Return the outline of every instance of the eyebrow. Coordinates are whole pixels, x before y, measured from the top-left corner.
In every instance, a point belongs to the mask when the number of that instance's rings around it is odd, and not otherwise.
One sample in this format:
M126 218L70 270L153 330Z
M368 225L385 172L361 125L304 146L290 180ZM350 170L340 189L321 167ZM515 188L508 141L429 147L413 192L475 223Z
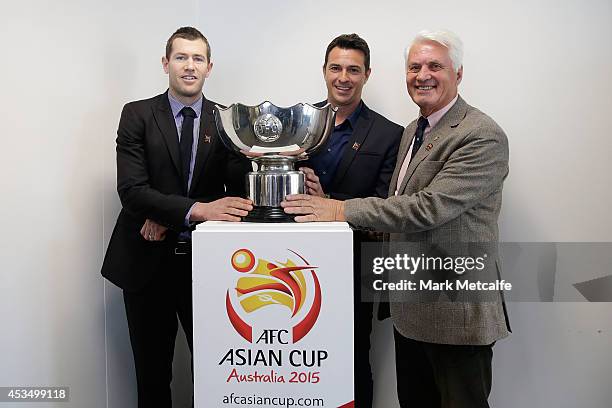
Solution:
M442 62L438 60L431 60L424 63L416 62L409 62L407 63L407 67L411 67L418 66L429 65L427 66L434 64L444 67L445 67L449 66L447 65Z
M178 52L173 56L186 56L190 54L183 52ZM205 56L202 54L193 54L194 57L200 57L204 58Z
M341 67L342 65L338 63L329 63L328 66L333 67ZM360 69L363 68L359 65L348 65L347 68L356 68Z
M435 60L426 61L425 63L415 62L414 61L412 62L408 61L408 64L411 65L421 65L435 63L442 65L445 65L441 61L434 59Z

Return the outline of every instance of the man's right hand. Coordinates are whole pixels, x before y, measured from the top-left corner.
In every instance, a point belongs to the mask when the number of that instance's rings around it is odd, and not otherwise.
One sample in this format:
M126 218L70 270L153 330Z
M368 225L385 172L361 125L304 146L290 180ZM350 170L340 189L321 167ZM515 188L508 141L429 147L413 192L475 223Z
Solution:
M197 202L192 209L190 216L190 221L194 222L207 221L226 221L239 222L241 218L247 215L253 208L251 200L237 197L226 197L207 203Z
M326 197L321 184L319 178L315 173L313 169L306 167L300 167L299 169L305 174L306 178L306 189L307 187L306 194L322 197Z

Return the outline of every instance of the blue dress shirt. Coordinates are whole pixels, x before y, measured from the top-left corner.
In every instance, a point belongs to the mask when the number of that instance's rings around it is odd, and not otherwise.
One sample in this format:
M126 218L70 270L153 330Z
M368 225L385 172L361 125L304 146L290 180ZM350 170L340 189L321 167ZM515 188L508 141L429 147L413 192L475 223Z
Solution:
M363 101L357 107L346 120L339 125L335 127L326 144L323 148L309 159L309 162L319 179L324 192L328 193L347 144L348 144L362 109Z

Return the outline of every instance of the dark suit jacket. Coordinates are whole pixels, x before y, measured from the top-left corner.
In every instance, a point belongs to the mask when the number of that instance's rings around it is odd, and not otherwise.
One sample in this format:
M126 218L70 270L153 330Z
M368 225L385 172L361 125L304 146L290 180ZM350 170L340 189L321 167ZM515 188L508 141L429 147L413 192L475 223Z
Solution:
M186 230L185 216L195 201L208 202L227 196L245 196L245 174L252 169L249 161L236 155L225 148L219 138L213 116L214 102L204 99L200 123L200 132L191 186L188 196L183 196L178 134L166 92L153 98L129 103L124 106L119 124L117 142L117 187L122 207L110 240L102 268L102 275L124 290L136 290L142 287L159 272L161 256L166 248L174 246L179 232ZM147 217L169 228L164 242L149 242L140 235L140 230Z
M387 197L389 185L392 176L403 131L403 127L392 122L376 112L370 109L364 103L351 137L345 149L333 179L330 191L324 191L332 198L341 200L374 196L379 197ZM310 167L308 160L302 166ZM327 148L322 145L321 150Z

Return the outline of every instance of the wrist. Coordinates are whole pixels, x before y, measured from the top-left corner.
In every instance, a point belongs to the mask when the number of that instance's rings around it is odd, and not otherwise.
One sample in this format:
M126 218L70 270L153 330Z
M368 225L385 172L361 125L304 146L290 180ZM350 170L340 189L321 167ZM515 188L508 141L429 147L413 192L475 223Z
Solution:
M207 211L208 203L197 202L194 207L192 213L191 211L190 221L195 222L199 222L206 221L208 217L207 216Z
M337 221L346 221L346 219L344 213L345 208L344 201L337 201L337 203L335 207L335 211L334 220Z

